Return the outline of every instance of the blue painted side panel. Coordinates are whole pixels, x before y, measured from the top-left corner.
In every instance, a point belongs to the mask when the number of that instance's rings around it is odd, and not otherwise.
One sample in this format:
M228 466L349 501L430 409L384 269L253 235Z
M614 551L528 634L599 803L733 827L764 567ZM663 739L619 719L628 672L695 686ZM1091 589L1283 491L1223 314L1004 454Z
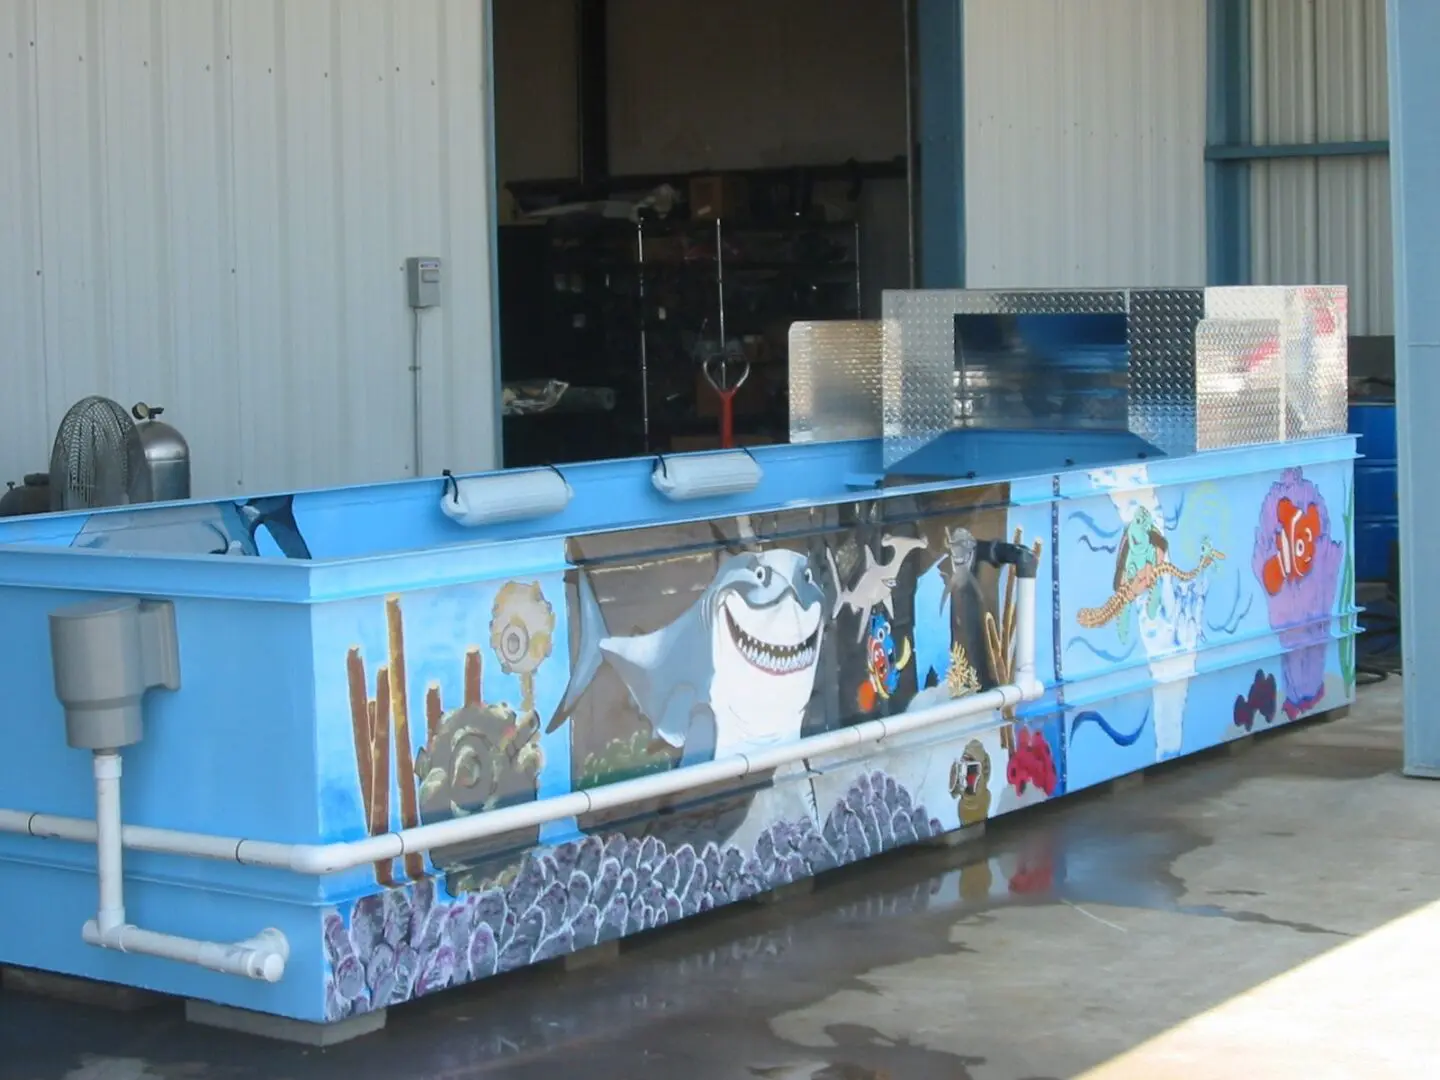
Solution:
M316 753L316 686L310 670L310 609L300 606L180 598L175 601L182 679L179 692L149 696L143 745L124 756L123 815L128 824L295 842L311 840L319 833L321 776ZM80 941L80 926L96 912L95 853L83 845L43 842L0 832L0 958L3 962L158 989L284 1014L311 1012L324 978L316 950L299 948L285 981L272 987L180 965L97 950ZM89 598L87 593L11 588L0 594L0 639L4 644L7 699L0 768L0 802L7 807L91 819L96 811L89 758L65 743L63 715L52 688L47 612ZM240 941L271 925L299 944L314 938L319 928L320 882L275 871L130 851L125 858L127 914L150 930Z
M125 553L36 546L0 551L0 627L15 665L10 693L25 720L1 734L0 786L6 806L87 817L94 813L86 755L67 749L50 682L46 612L102 591L177 597L183 689L154 698L143 743L126 752L126 820L192 831L305 843L345 840L569 792L953 700L1009 680L1014 662L1014 583L1006 571L963 572L969 539L1021 542L1039 553L1037 651L1045 697L1011 715L990 714L748 779L744 787L700 794L659 816L650 807L604 814L314 880L219 863L130 856L126 899L135 922L159 930L230 941L275 925L291 938L292 965L274 987L83 946L78 928L94 909L93 855L81 846L0 835L0 961L78 973L310 1020L335 1020L687 917L785 883L1351 701L1354 683L1352 521L1354 439L1342 438L974 481L913 484L776 505L777 490L802 491L799 468L780 488L690 521L654 512L634 526L415 550L444 527L408 486L296 496L293 515L308 546L339 545L383 518L385 492L394 496L386 540L399 554L323 559ZM648 470L620 465L593 472L624 516L643 496L617 495L623 477L648 488ZM1012 468L1045 441L1000 432L965 446L1003 450ZM826 468L878 458L876 445L817 450ZM87 525L75 517L23 525L62 544ZM1044 867L1008 869L1017 896ZM175 524L164 507L133 512L134 521Z

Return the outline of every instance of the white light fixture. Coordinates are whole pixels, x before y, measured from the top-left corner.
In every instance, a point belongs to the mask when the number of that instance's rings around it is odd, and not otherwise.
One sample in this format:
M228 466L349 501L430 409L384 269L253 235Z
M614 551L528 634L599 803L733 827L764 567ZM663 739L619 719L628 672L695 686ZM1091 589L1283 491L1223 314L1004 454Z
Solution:
M542 517L558 513L565 509L573 496L573 490L559 470L551 468L456 479L447 471L440 507L446 516L462 526L470 527Z
M724 451L713 453L659 458L652 472L652 481L657 490L672 500L690 500L752 491L763 477L763 470L753 456L744 451Z

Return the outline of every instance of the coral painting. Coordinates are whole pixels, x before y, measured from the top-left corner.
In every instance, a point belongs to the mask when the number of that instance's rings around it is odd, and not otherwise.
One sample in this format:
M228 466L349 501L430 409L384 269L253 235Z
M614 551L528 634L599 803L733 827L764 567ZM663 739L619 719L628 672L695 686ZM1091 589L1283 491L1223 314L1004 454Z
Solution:
M1285 470L1264 501L1255 534L1251 568L1264 591L1269 621L1287 651L1281 661L1285 698L1282 709L1292 720L1314 709L1324 697L1326 650L1344 555L1344 544L1332 538L1330 517L1320 490L1296 468Z
M431 879L358 899L345 914L333 909L324 915L324 933L327 952L326 1019L336 1021L677 921L943 832L944 827L896 780L877 771L860 774L818 827L810 818L776 822L760 835L751 851L734 846L678 844L672 850L656 837L592 836L526 854L508 882L448 900Z
M371 836L391 831L391 790L397 795L400 828L409 828L534 800L543 761L539 744L541 722L534 708L535 673L551 653L555 616L538 585L510 583L501 588L492 612L491 643L504 672L519 677L522 709L482 700L483 662L480 649L471 647L464 653L462 705L447 711L439 684L429 684L424 700L424 739L416 749L405 688L408 684L404 620L400 598L391 596L385 603L388 655L376 672L373 700L362 650L352 646L347 656L350 713L365 830ZM414 881L427 873L425 856L411 852L404 859L405 875ZM396 880L393 862L381 862L374 867L378 884L391 886ZM438 866L474 852L432 851L430 861ZM497 838L501 846L533 843L538 834L530 833Z
M1268 724L1272 723L1277 715L1277 686L1275 676L1262 670L1257 670L1247 695L1236 695L1233 713L1235 726L1249 733L1255 726L1258 717Z
M352 648L347 655L347 675L357 771L367 834L373 836L391 831L390 798L393 778L398 780L401 828L412 828L420 825L419 806L405 689L406 677L403 623L399 598L391 597L386 602L389 661L376 672L375 697L370 699L366 671L360 648ZM425 873L425 860L421 854L408 853L404 861L406 875L414 880ZM394 882L393 862L379 862L375 865L376 881L386 886ZM392 731L395 771L399 776L391 777Z

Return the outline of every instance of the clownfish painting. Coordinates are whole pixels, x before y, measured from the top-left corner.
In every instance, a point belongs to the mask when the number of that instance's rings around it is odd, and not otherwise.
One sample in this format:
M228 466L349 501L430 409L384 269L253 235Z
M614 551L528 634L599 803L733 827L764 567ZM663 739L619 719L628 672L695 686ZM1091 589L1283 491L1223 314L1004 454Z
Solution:
M1321 523L1318 507L1312 503L1301 509L1287 498L1280 498L1277 511L1280 528L1276 534L1276 553L1264 564L1263 583L1269 596L1277 596L1287 582L1301 580L1310 572L1321 533Z

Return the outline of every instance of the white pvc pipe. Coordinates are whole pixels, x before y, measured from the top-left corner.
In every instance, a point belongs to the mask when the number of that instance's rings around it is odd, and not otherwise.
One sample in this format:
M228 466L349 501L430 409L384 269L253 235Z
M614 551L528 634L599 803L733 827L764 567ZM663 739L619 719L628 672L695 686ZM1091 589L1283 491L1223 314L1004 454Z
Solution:
M185 938L146 930L129 925L123 925L103 933L94 919L82 927L82 937L88 944L124 952L147 955L199 966L222 973L274 983L283 977L289 954L288 941L280 930L268 929L251 939L231 945Z
M120 787L122 764L119 753L112 750L94 753L93 759L96 799L96 840L99 904L95 922L103 935L125 926L125 917L123 890L123 850Z
M1012 680L1021 690L1025 700L1034 700L1043 695L1043 686L1036 677L1036 579L1016 577L1016 596L1017 610L1015 670L1012 674Z
M128 825L119 830L122 845L131 849L288 870L301 875L324 876L371 863L466 843L588 814L682 793L927 728L1006 708L1042 697L1045 687L1035 676L1035 579L1018 577L1015 682L940 705L831 731L784 745L564 795L353 841L320 845L279 843ZM100 828L94 821L22 811L0 810L0 832L99 844ZM222 948L250 948L256 940ZM267 961L254 970L275 970Z
M112 749L93 754L96 800L96 820L88 824L96 847L99 902L96 918L86 922L82 929L82 940L94 946L195 964L220 972L276 983L283 975L289 954L288 941L280 931L269 929L243 943L227 944L190 939L142 929L126 923L123 877L124 829L122 825L120 787L123 769L120 754Z
M930 708L869 721L763 751L740 755L561 796L353 841L322 845L287 844L128 825L121 830L124 846L130 849L282 869L304 875L325 876L376 861L474 841L559 820L672 795L827 754L1015 705L1038 696L1011 684ZM96 823L84 819L0 809L0 831L93 844L96 840Z

